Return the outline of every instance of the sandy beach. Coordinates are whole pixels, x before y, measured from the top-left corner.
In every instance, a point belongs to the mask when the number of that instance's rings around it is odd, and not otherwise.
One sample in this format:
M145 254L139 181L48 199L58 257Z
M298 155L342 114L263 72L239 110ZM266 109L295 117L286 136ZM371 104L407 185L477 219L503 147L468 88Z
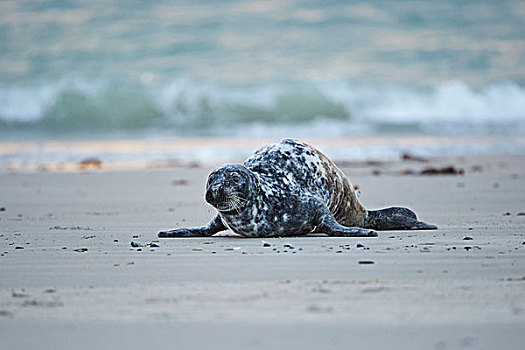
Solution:
M272 246L264 247L261 239L238 238L230 232L208 238L156 239L158 230L204 224L215 214L213 208L203 202L203 189L210 167L180 167L119 171L92 168L71 172L0 173L0 349L68 349L169 347L180 349L198 348L261 349L371 349L386 348L413 349L518 349L525 339L525 156L515 155L479 157L435 158L425 163L414 160L383 162L339 162L343 170L362 193L361 200L370 209L398 205L413 209L423 221L438 225L438 231L381 232L377 238L333 238L322 236L264 239ZM464 171L463 175L417 175L423 168L451 166ZM131 242L143 245L133 249Z

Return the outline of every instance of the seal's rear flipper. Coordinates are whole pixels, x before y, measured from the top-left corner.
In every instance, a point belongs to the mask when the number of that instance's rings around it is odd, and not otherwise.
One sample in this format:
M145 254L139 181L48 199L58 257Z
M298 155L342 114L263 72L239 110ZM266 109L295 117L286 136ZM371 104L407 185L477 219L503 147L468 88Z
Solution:
M315 222L315 227L313 233L324 233L330 236L335 237L376 237L379 235L373 230L356 227L349 227L343 226L337 222L333 215L326 206L319 203L318 207L320 212L317 222Z
M436 225L431 225L417 220L416 214L408 208L396 207L392 207L379 210L367 210L367 216L363 224L363 227L377 230L430 230L437 229Z

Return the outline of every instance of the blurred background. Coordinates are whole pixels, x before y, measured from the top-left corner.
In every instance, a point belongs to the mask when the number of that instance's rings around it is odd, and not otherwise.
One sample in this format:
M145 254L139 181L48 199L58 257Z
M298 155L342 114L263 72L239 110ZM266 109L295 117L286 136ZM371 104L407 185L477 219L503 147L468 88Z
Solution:
M311 137L344 138L388 135L471 136L498 135L510 141L503 149L524 151L525 118L525 2L517 0L383 1L296 1L292 0L242 1L133 1L99 0L27 1L0 1L0 139L6 142L25 140L109 140L130 139L155 140L182 137Z

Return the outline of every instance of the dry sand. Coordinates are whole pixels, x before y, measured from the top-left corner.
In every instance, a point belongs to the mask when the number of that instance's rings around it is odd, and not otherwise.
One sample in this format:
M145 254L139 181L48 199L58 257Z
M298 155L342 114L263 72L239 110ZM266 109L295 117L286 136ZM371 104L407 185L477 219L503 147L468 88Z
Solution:
M112 172L0 174L0 217L0 349L53 349L136 348L168 346L172 349L206 348L253 349L279 348L294 349L518 349L525 342L525 222L525 201L525 156L496 156L488 157L436 159L427 164L414 161L375 164L345 163L343 169L362 192L361 200L369 209L402 204L415 210L423 221L440 226L438 231L381 232L378 238L330 238L325 236L264 239L273 246L264 248L261 239L243 239L226 232L227 237L160 240L158 248L131 248L132 241L145 245L156 239L157 230L203 224L214 215L214 210L203 202L203 188L209 168L181 168ZM399 171L451 164L466 171L462 176L429 176L401 175ZM359 264L371 260L375 264Z

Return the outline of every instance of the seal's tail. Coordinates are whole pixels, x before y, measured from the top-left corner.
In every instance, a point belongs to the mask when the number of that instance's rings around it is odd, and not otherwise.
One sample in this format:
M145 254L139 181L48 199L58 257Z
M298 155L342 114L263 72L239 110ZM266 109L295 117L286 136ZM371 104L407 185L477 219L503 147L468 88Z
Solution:
M367 216L364 221L363 227L376 230L432 230L437 229L437 226L428 224L417 220L416 214L408 208L398 207L392 207L379 210L367 210Z

